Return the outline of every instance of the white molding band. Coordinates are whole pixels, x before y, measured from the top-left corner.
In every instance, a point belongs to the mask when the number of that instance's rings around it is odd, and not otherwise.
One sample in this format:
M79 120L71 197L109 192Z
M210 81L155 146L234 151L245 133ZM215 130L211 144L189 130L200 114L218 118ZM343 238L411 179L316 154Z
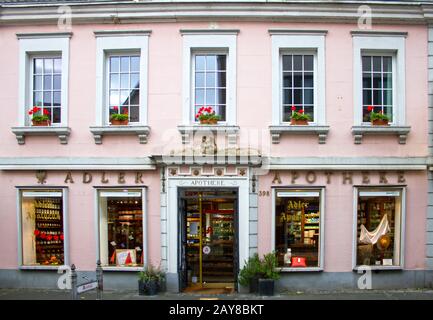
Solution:
M150 30L132 30L127 29L123 30L95 30L94 33L95 37L108 37L127 36L149 36L153 32Z
M111 31L95 31L96 43L96 119L95 127L101 127L109 125L108 121L107 94L107 83L106 79L107 75L107 54L113 52L129 51L134 50L140 52L140 108L140 120L138 124L146 126L148 122L148 40L150 33L149 31L144 31L139 34L132 30L132 34L128 34L127 30L123 30L118 33Z
M179 29L181 30L179 32L183 35L203 35L207 34L216 35L235 35L239 34L240 30L238 29Z
M183 44L182 63L183 67L182 76L182 125L191 125L193 122L193 100L192 75L191 77L193 63L192 59L194 51L207 50L205 51L226 49L227 57L226 117L226 125L236 125L236 89L237 85L236 76L237 72L236 70L237 66L236 59L237 55L236 46L237 34L232 29L230 34L220 34L221 30L216 29L205 33L201 30L189 30L185 33L186 30L181 31L183 39Z
M327 35L328 31L326 30L318 30L298 29L269 29L268 32L271 35L314 35L323 36Z
M393 120L391 124L397 126L404 126L406 122L405 117L405 70L406 66L405 57L405 43L406 33L399 32L395 32L391 34L382 32L373 33L369 32L352 32L353 42L353 59L354 63L353 67L354 113L354 125L359 126L363 123L362 118L362 53L376 52L393 54L393 87Z
M315 119L314 124L319 125L326 125L325 110L325 105L326 101L325 92L325 37L326 33L325 31L312 35L299 33L299 30L284 30L284 33L280 32L269 32L272 40L272 92L272 125L276 126L283 125L290 125L286 122L282 122L282 91L281 87L282 83L281 68L281 57L282 53L300 50L314 50L315 71L314 78L314 105Z
M30 79L32 72L32 56L45 54L51 56L55 54L61 54L62 64L61 89L61 122L58 124L53 124L53 126L61 126L66 127L68 124L68 107L69 55L69 41L72 33L28 33L24 34L17 34L19 45L19 98L18 102L19 106L19 113L18 125L22 127L30 125L30 119L26 111L32 106L32 96L31 87L32 79Z

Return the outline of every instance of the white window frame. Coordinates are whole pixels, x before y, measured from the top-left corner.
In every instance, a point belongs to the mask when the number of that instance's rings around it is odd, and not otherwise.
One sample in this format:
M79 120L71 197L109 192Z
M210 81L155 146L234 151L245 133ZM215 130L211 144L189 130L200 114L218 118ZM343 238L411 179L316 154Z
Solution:
M142 221L143 237L142 241L143 245L143 266L131 267L122 267L102 265L103 270L112 271L132 271L134 272L144 270L149 261L148 236L149 231L147 225L148 220L147 215L147 187L118 187L112 186L114 187L95 187L94 193L95 197L94 211L95 213L95 230L96 250L97 260L101 261L101 240L102 224L100 211L101 209L99 203L100 203L101 193L110 193L114 196L118 197L124 194L126 197L129 192L141 191L142 207Z
M42 187L38 186L34 187L30 186L24 186L22 187L17 187L17 193L16 197L17 205L18 238L18 268L22 270L58 270L62 265L55 266L49 265L24 265L23 257L23 253L22 224L22 206L23 192L29 191L36 193L34 194L40 193L44 194L45 197L48 189L51 193L62 192L62 207L63 219L64 251L64 266L70 265L70 261L69 257L70 253L69 248L69 227L68 220L69 222L68 211L68 187L52 187L46 186Z
M18 122L19 126L31 126L31 119L28 114L28 110L32 107L33 97L33 57L47 57L60 56L62 60L61 95L61 123L52 123L51 126L63 127L68 125L68 90L69 68L69 40L73 33L39 33L37 34L16 34L19 41L19 117Z
M318 87L317 74L318 64L317 51L313 49L314 50L308 50L298 49L300 50L293 49L289 49L285 50L283 48L280 52L279 62L280 74L279 84L280 98L280 123L287 124L291 122L283 119L283 95L284 97L283 90L283 55L313 55L313 105L314 121L309 122L310 125L318 125L317 116L318 109L317 105L318 97L317 91L318 93ZM304 72L304 70L301 71Z
M310 53L314 52L315 59L314 90L315 122L308 125L326 125L325 108L326 101L325 92L325 40L326 30L313 31L303 30L268 30L271 35L272 51L272 125L290 125L287 121L283 122L282 116L283 112L282 105L282 55L287 53L306 52Z
M139 108L139 113L140 117L139 122L130 123L129 126L140 125L147 125L148 121L148 46L150 31L126 31L122 32L114 31L99 31L95 33L96 41L96 119L96 126L110 126L108 104L108 85L107 81L108 77L108 57L112 54L122 54L139 53L140 57L140 92L139 97L140 101Z
M392 125L401 126L405 125L405 65L405 41L406 35L403 33L396 33L394 34L388 33L352 32L353 42L353 52L354 70L353 74L354 94L354 125L370 125L367 123L363 122L362 113L362 54L369 55L373 54L393 56L392 62L393 72L393 118Z
M399 270L404 269L405 257L405 240L406 218L406 187L404 186L389 187L379 186L355 186L353 190L353 230L352 253L352 267L354 271L358 269L362 266L357 264L357 245L358 235L357 231L358 223L358 199L361 192L373 192L378 196L390 196L386 193L399 191L401 199L400 228L400 240L399 265L388 266L378 265L369 265L368 267L374 270Z
M279 267L278 269L283 272L312 272L323 271L324 267L325 233L325 198L326 196L325 187L317 186L319 187L302 187L281 186L272 188L272 206L271 229L271 251L275 251L275 238L276 216L276 212L275 208L276 204L276 199L278 192L286 192L290 193L295 192L300 192L298 197L302 197L313 194L311 192L319 192L320 202L320 219L319 226L320 226L319 233L320 231L319 240L319 265L316 267L304 267L300 268L296 267Z
M218 124L231 125L235 125L237 120L236 117L236 63L237 52L236 50L237 30L208 30L204 31L198 30L190 30L184 31L180 30L183 37L183 48L182 59L183 63L182 80L182 107L183 111L182 116L182 124L185 125L197 124L194 120L194 92L193 67L194 65L193 60L194 54L199 52L216 53L224 52L227 56L226 65L226 121Z

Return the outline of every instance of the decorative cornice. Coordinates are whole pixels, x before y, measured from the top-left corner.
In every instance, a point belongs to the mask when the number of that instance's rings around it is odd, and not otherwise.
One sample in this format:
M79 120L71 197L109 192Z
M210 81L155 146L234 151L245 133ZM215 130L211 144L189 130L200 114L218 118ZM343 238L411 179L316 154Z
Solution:
M326 36L328 32L327 30L319 30L297 29L299 30L291 29L269 29L268 32L271 35L315 35Z
M16 35L18 39L31 39L50 38L71 38L73 34L72 32L47 32L45 33L17 33Z
M206 35L210 34L215 35L215 34L230 35L236 35L241 31L238 29L180 29L180 33L183 35L201 35L205 34Z
M381 37L407 37L408 33L408 32L388 31L376 31L370 30L372 31L365 30L361 31L355 30L350 32L352 36L359 36L374 37L372 36Z
M94 32L95 37L103 37L122 36L150 36L150 35L152 31L150 30L98 30Z

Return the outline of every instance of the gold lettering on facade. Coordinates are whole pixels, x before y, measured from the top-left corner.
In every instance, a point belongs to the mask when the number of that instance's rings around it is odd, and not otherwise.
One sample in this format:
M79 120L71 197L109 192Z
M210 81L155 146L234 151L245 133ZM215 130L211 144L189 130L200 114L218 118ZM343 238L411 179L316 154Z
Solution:
M330 184L331 182L331 178L332 172L328 171L325 172L326 178L326 184Z
M138 172L136 172L135 181L136 184L140 183L144 183L142 179L142 173Z
M282 182L278 171L276 171L274 175L274 180L273 178L272 184L275 184L277 182L279 184L283 183Z
M91 173L87 172L83 172L83 183L87 184L92 182L92 177Z
M398 177L397 182L400 183L405 183L406 181L405 177L404 176L404 172L402 171L398 171L400 172L397 172Z
M362 174L362 183L364 184L368 184L370 183L369 172L367 172L363 171Z
M308 171L306 175L306 179L307 183L311 184L316 182L317 177L316 176L315 172L313 171Z
M64 181L64 183L74 183L74 180L73 180L71 172L68 172Z
M299 176L298 172L296 172L292 171L291 174L292 179L291 180L291 184L295 184L296 183L296 179L300 178L299 177Z
M109 181L105 176L106 173L104 172L102 172L101 183L104 183L105 184L109 182Z
M125 182L125 173L123 172L119 172L118 179L118 183L120 184L124 184Z
M353 172L344 172L342 173L343 177L343 184L346 184L348 182L349 184L353 184L352 173Z
M379 183L387 184L388 182L387 178L386 177L386 173L384 172L380 172L379 174L380 180L379 178Z
M36 171L36 173L37 183L42 184L46 183L46 180L47 172L42 170L38 170L40 171Z

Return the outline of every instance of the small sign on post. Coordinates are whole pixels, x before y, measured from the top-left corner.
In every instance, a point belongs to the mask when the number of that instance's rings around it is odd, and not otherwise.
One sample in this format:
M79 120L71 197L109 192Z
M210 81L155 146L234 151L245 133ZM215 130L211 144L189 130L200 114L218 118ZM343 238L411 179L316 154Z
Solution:
M96 280L91 280L82 284L78 285L77 276L75 265L71 265L71 279L72 289L71 293L73 301L78 299L78 295L88 291L96 289L97 296L97 300L102 300L103 282L103 274L101 264L99 260L97 261L96 276ZM83 277L88 280L90 280L86 277Z
M77 289L77 293L82 293L98 288L98 283L97 281L93 281L91 282L85 283L78 286Z

